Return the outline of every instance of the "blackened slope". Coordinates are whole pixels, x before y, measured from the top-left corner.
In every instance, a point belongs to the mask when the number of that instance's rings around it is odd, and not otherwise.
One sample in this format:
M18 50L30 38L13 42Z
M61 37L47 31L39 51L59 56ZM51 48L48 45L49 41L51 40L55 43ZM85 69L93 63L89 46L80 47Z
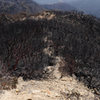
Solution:
M40 77L42 76L44 72L42 72L43 68L44 67L48 66L50 63L50 59L47 54L46 56L43 51L43 49L48 45L42 40L47 36L48 32L52 32L52 37L50 37L50 40L52 40L52 44L51 47L54 48L54 56L59 56L63 57L67 64L68 64L67 67L70 67L70 73L73 74L73 73L81 80L90 88L95 88L99 90L100 90L100 83L99 85L100 77L100 21L95 18L91 16L76 12L49 12L55 14L56 17L50 20L45 19L37 20L32 19L30 20L18 21L14 23L9 23L5 25L1 24L0 29L0 55L3 67L4 69L4 67L10 71L12 75L18 76L22 76L25 78L29 78ZM64 71L65 70L65 68L67 73L67 69L65 65ZM73 72L73 69L77 69L75 70ZM77 67L75 66L78 65Z
M33 13L37 13L42 11L44 9L42 7L32 0L0 0L0 13L14 14L25 12L26 13L30 13L28 14Z
M76 13L71 12L73 13L68 12L70 13L54 12L57 14L57 18L47 23L52 23L51 25L49 24L49 28L52 32L53 34L52 38L55 45L55 54L58 55L63 56L65 59L67 63L69 57L69 60L70 58L69 56L71 56L72 60L74 58L74 61L70 61L70 62L73 68L73 62L75 61L77 64L78 65L75 72L76 76L86 84L90 88L98 88L99 91L100 89L100 80L99 82L100 78L100 52L99 54L100 48L100 21L95 19L94 17L87 15L83 15L85 14L74 12Z
M42 39L44 35L43 30L41 27L41 22L39 22L32 20L28 20L21 22L19 21L12 24L4 25L5 26L0 28L2 28L2 31L0 33L0 43L3 43L0 46L0 58L2 59L2 63L11 74L16 76L23 76L25 78L37 78L42 77L42 72L44 65L48 61L44 61L45 57L49 58L48 57L48 56L43 53L44 43ZM3 50L4 48L4 52Z

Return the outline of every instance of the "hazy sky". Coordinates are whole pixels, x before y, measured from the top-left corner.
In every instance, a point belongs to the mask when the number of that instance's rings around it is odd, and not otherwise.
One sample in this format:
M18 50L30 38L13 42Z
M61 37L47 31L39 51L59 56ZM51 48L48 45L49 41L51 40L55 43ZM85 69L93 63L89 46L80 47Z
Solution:
M41 4L47 4L60 2L70 2L79 1L77 0L33 0Z

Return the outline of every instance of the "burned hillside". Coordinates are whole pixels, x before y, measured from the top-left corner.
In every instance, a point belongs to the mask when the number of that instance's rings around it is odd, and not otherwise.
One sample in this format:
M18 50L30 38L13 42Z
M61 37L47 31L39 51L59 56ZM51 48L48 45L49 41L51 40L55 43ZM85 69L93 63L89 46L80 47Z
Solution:
M48 71L43 69L45 69L49 66L54 66L55 68L56 62L56 57L61 57L62 62L60 65L59 70L61 73L61 77L65 76L66 75L71 75L75 74L75 75L79 80L84 82L89 88L96 88L96 90L100 90L100 20L96 19L95 17L78 12L62 12L50 11L52 12L47 11L45 15L47 17L41 17L43 18L38 17L39 15L35 16L37 19L32 16L27 17L25 20L21 20L13 21L9 20L6 24L2 23L0 23L0 68L3 73L4 74L8 73L10 76L14 76L18 77L21 76L25 79L38 79L50 77ZM48 13L54 15L54 17L49 19L48 18ZM44 16L43 14L39 14L42 16Z

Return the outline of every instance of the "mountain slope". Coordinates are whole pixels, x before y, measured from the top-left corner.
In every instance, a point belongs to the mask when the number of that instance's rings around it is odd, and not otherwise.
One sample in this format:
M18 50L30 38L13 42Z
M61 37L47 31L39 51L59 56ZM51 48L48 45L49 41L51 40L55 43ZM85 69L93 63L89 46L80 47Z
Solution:
M75 10L76 9L72 6L66 3L54 3L56 4L47 5L43 5L43 7L50 10L54 10L67 11Z
M4 13L13 14L24 12L27 13L36 13L41 11L44 9L42 7L33 1L31 0L0 0L0 13Z

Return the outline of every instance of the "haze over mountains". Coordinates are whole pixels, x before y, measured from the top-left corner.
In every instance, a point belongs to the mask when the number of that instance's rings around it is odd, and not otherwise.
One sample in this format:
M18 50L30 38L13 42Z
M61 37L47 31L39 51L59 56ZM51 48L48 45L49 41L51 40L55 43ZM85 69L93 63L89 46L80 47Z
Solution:
M36 13L41 11L44 9L42 7L32 0L0 0L0 13L4 13L13 14L25 12L26 13Z
M58 0L60 1L56 0L47 0L49 1L43 0L34 0L37 2L41 4L45 4L46 5L47 3L46 9L47 7L47 5L49 9L50 7L52 10L52 8L56 9L54 8L58 9L59 7L58 8L60 2L62 4L63 2L64 6L66 2L68 6L69 5L72 6L72 7L77 9L78 11L82 11L88 14L91 14L97 17L100 17L100 0ZM63 6L60 6L60 9L63 10L64 9ZM50 6L52 7L48 6L49 3L49 5L52 4L52 6ZM57 3L56 5L55 7L55 3Z
M15 14L24 12L27 13L31 14L32 13L37 13L43 11L44 9L49 10L55 10L68 11L75 10L75 8L70 5L66 3L63 3L59 2L61 3L57 3L50 5L40 5L35 2L36 1L30 0L0 0L0 13Z
M97 17L100 17L100 1L98 0L83 0L85 1L79 0L69 0L71 1L67 0L68 1L64 0L61 3L61 0L57 2L57 0L51 0L47 1L43 0L45 1L41 0L42 1L38 0L0 0L0 13L4 13L13 14L24 12L29 13L35 13L43 11L44 9L51 10L55 10L68 11L75 10L82 11L88 14L91 14Z
M71 2L70 4L75 7L79 10L83 11L88 14L91 14L97 17L100 17L100 0L79 0L75 2Z
M76 9L72 6L66 3L64 3L60 2L62 3L57 3L53 4L43 5L43 7L49 10L54 10L67 11L75 10Z

